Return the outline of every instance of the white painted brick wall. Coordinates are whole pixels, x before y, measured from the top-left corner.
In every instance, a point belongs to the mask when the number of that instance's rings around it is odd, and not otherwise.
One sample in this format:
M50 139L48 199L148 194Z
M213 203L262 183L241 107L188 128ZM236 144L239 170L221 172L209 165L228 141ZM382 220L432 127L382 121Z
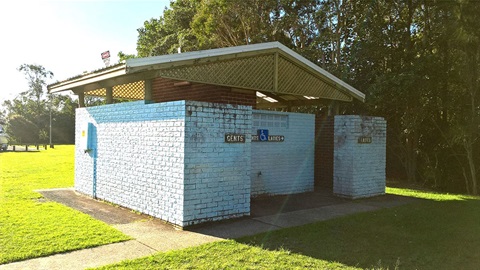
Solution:
M252 194L289 194L313 190L314 115L255 111L260 114L287 116L286 126L258 125L252 128L252 107L246 106L187 101L147 104L141 101L76 109L75 189L80 192L142 212L183 227L198 223L250 215L250 198ZM86 122L92 122L95 128L93 151L86 154L80 146L80 130ZM271 135L285 135L285 141L280 143L251 143L251 133L255 134L257 128L269 129ZM225 143L226 133L246 134L246 143ZM262 172L261 176L256 175L258 171Z
M335 142L334 149L334 193L340 196L355 198L368 197L385 194L385 185L386 177L385 173L386 161L386 121L380 117L374 117L350 115L344 115L340 116L335 116L334 137ZM358 137L372 137L372 143L358 143Z
M266 195L290 194L313 191L314 187L314 148L315 126L315 116L310 114L291 113L253 110L253 124L251 134L257 134L257 129L269 129L269 135L281 135L285 136L285 142L252 142L251 160L252 166L251 174L252 190L252 196ZM284 124L286 118L287 125L283 125Z
M96 179L96 197L154 216L177 225L183 226L183 209L184 147L185 101L178 101L165 103L147 104L142 101L76 109L75 189L89 195L94 195L94 179ZM94 124L96 131L94 142L94 151L85 154L79 145L81 128L86 121Z
M249 134L251 129L252 110L250 106L246 106L187 101L185 127L185 159L184 226L208 221L212 221L242 216L250 214L250 151L250 136L247 136L245 143L225 143L225 133Z

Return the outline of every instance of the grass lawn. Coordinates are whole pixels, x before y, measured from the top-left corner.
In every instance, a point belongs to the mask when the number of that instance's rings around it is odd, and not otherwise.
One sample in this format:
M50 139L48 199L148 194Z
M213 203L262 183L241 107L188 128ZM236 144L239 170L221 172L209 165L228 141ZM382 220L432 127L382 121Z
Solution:
M305 269L355 269L359 268L376 269L479 269L480 263L480 198L468 196L441 194L397 188L387 188L388 193L425 199L425 201L379 211L359 214L293 228L289 228L239 239L213 243L177 251L163 253L102 268L103 269L228 269Z
M227 240L202 245L197 247L174 251L167 252L135 260L126 261L121 263L104 267L97 269L170 269L174 270L179 269L358 269L345 266L339 263L316 259L308 256L293 253L283 249L275 250L267 250L262 248L240 243L233 240Z
M0 264L74 250L127 240L127 236L104 223L91 218L87 215L57 203L44 201L41 195L33 190L50 188L67 187L73 186L73 172L74 146L56 146L55 148L36 152L0 152Z
M102 269L246 269L356 269L360 268L393 269L478 269L480 264L480 197L444 194L397 188L387 188L388 193L425 199L417 203L373 212L363 213L298 227L285 229L234 240L223 241L186 249L157 254L152 256L105 267ZM38 152L14 152L0 153L0 264L126 240L128 237L104 223L93 219L86 215L59 204L42 200L41 195L32 190L73 186L73 146L57 146L56 148Z

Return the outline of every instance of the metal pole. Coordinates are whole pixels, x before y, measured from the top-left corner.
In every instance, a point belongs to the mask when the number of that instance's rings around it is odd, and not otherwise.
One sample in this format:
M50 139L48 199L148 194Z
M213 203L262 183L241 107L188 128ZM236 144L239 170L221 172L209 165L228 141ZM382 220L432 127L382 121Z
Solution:
M50 148L53 148L52 141L52 95L50 94L50 108L49 112L50 110L49 132L49 140Z

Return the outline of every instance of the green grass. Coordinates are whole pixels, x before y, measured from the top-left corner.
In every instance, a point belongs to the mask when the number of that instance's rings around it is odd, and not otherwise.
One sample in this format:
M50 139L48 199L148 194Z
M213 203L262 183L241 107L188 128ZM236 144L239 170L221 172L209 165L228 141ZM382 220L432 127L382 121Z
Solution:
M74 250L127 240L127 236L104 223L96 220L84 214L57 203L42 200L42 196L33 190L73 186L73 146L56 146L55 148L37 152L10 152L0 153L0 264Z
M423 199L437 201L458 201L475 200L479 200L480 198L478 197L468 195L456 194L440 193L432 191L419 190L404 188L399 188L387 187L386 189L387 193L401 196L418 198Z
M239 243L232 240L229 240L202 245L197 247L174 251L167 252L135 260L127 261L120 264L107 266L99 269L352 269L341 264L313 258L299 254L294 254L286 250L277 250L271 251L260 248Z
M387 193L425 199L408 205L371 212L358 214L298 227L290 228L239 239L213 243L183 250L161 253L148 257L105 267L101 269L260 269L354 269L358 268L375 269L478 269L480 264L480 198L469 196L445 194L394 188L388 188Z
M442 201L442 195L417 194L417 197L432 196L436 199L399 207L355 215L295 228L291 228L271 233L241 239L238 241L274 250L281 247L291 251L311 257L331 261L338 261L347 265L369 268L380 262L382 266L392 269L398 264L401 269L478 269L480 262L480 199L462 199L463 196L445 195Z
M358 214L303 226L285 229L234 240L223 241L186 249L168 252L104 267L103 269L292 269L355 269L359 268L418 269L477 269L480 264L480 197L438 193L398 188L387 188L387 193L423 199L418 202L394 208ZM0 264L126 240L129 238L107 225L86 215L56 203L45 201L35 189L73 186L73 146L57 146L56 148L38 152L0 153Z

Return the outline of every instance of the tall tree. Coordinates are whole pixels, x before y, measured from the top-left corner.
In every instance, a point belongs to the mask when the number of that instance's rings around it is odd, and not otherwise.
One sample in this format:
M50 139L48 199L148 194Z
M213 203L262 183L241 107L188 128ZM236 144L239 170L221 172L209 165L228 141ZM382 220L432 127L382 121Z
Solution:
M282 40L286 41L285 34L280 27L279 21L281 17L281 1L273 0L249 0L245 1L239 0L216 0L212 1L205 1L199 8L191 24L194 33L197 37L201 46L208 47L225 47L242 45L277 40Z
M178 0L170 2L170 8L164 10L163 16L158 19L153 18L144 22L144 26L138 29L137 53L139 57L146 57L155 55L159 55L175 53L180 49L182 51L188 51L200 49L198 41L191 28L190 25L197 11L198 7L203 1L189 0Z
M469 0L370 0L265 0L230 0L182 0L173 2L161 18L149 20L139 32L138 53L142 56L173 53L181 46L183 51L231 46L277 40L366 93L367 102L363 104L343 105L342 111L383 116L388 121L387 143L387 176L407 179L412 183L428 185L439 189L476 194L479 190L477 176L480 147L478 139L480 119L479 89L480 85L480 21L477 17L480 7L477 1Z
M47 70L42 65L32 65L24 64L17 69L24 74L28 84L28 90L23 92L15 99L5 101L3 105L6 109L7 117L7 131L11 136L15 140L19 143L46 143L50 135L54 138L54 142L59 143L73 143L74 139L74 117L75 103L69 96L55 95L47 95L45 90L46 80L53 77L53 73ZM49 135L50 115L52 116L52 134Z
M40 104L45 92L44 90L46 85L46 79L50 79L54 76L52 72L45 69L43 66L34 64L23 64L17 69L24 74L28 84L28 90L21 94L30 98L33 98L36 103Z
M462 146L467 160L467 172L465 175L467 181L469 180L471 184L471 193L477 195L479 191L477 171L478 171L478 140L480 136L480 51L480 20L478 20L478 15L480 11L480 6L477 1L463 0L459 0L455 10L456 26L455 40L458 45L458 51L457 56L459 61L456 62L458 69L458 74L461 80L459 84L462 104L464 109L460 117L455 118L456 133L456 137Z
M37 115L32 115L31 121L39 128L42 124L42 111L46 101L44 99L45 94L46 80L53 78L53 72L46 70L43 66L34 64L23 64L17 69L24 74L28 84L28 90L20 94L29 100L28 101L33 101L34 104L33 113Z

